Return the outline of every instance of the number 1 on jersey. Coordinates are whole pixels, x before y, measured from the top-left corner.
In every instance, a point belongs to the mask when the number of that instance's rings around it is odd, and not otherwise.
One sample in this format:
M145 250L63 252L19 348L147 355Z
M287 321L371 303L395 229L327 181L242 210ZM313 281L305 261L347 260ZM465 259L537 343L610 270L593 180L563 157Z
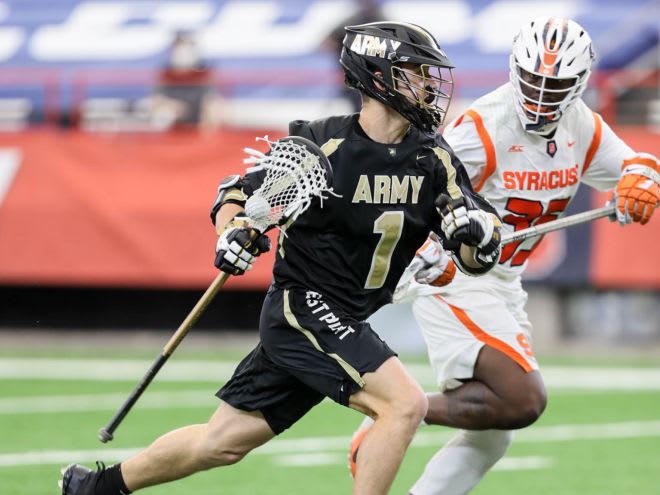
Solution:
M383 286L390 268L391 258L395 248L402 235L404 220L404 215L403 211L390 211L382 213L375 221L373 232L381 235L379 241L372 258L371 267L365 283L365 289L377 289Z

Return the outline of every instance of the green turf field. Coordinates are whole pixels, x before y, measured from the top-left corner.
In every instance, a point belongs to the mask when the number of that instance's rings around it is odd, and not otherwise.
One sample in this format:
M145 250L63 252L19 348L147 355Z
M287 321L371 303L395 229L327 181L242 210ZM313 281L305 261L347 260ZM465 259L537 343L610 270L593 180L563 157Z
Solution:
M238 356L225 355L222 362L209 360L212 352L176 354L117 431L114 442L103 446L96 438L98 428L105 425L157 353L103 351L95 354L87 351L72 352L64 360L61 352L39 350L18 352L5 348L0 353L0 493L10 495L42 495L59 493L56 485L61 465L81 460L91 466L97 458L110 462L123 458L155 437L178 426L206 420L217 403L213 394ZM638 367L591 362L598 369L568 369L550 361L547 366L550 389L549 406L544 416L535 426L521 432L507 456L473 493L484 495L572 495L660 495L660 368L648 362ZM346 450L351 434L361 417L356 413L326 401L290 430L237 465L201 474L167 485L142 491L146 494L190 495L245 494L327 494L350 493L351 484L346 465ZM429 427L421 428L390 493L405 494L435 450L452 432L447 429ZM423 360L407 360L426 389L432 390L432 379ZM580 371L579 384L567 385L565 378ZM200 379L207 374L218 375L210 381Z

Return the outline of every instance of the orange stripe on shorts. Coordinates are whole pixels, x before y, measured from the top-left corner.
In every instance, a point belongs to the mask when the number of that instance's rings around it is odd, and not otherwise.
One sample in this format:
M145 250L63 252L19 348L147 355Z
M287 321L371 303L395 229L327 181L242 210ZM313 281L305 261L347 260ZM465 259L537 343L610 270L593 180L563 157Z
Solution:
M452 305L446 301L438 294L434 294L434 297L446 304L461 323L474 335L476 339L508 356L527 372L533 371L533 369L527 360L510 345L488 334L475 323L467 314L464 310Z

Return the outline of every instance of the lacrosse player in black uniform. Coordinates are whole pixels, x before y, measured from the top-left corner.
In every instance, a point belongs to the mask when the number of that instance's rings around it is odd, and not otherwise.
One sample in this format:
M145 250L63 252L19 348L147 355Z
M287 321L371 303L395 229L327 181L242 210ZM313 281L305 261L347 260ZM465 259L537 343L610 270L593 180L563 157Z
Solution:
M178 479L208 468L236 463L249 452L284 431L325 397L372 416L377 420L363 441L353 490L354 494L386 494L407 448L427 409L427 397L393 352L364 320L389 301L400 277L431 230L440 235L460 269L472 274L484 273L497 263L499 252L499 221L491 206L473 191L463 167L437 132L451 99L451 63L427 30L408 23L380 22L347 27L341 59L348 85L361 91L364 102L360 113L308 122L292 121L289 134L304 137L319 145L332 164L334 194L315 202L294 221L281 227L273 280L262 308L259 345L240 363L233 376L217 394L223 401L207 424L187 426L164 435L139 454L115 466L95 472L76 464L65 471L63 495L115 495ZM215 263L221 270L239 276L270 246L265 236L250 239L251 228L236 218L262 178L258 172L224 180L211 213L219 238Z

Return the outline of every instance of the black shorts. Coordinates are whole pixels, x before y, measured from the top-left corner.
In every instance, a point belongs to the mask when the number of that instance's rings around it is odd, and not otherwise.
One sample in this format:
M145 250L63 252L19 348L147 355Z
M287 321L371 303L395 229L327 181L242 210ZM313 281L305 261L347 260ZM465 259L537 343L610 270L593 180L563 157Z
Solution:
M301 289L280 289L271 287L262 307L260 323L260 343L238 366L232 377L216 395L234 407L248 411L260 410L273 431L278 434L291 426L326 396L346 407L350 396L364 386L362 374L376 370L389 358L396 355L366 322L356 320L326 300L317 292Z

